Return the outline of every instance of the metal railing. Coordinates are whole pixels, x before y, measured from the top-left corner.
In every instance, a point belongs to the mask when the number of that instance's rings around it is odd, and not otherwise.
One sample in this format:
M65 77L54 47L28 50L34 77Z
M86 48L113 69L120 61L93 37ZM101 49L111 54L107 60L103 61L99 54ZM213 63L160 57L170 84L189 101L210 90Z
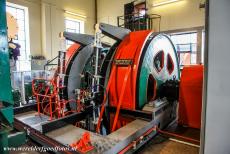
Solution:
M146 30L152 30L153 28L154 20L158 20L158 31L160 31L161 16L157 14L147 14L143 15L139 13L135 13L131 14L122 16L118 16L117 19L117 23L118 27L122 27L130 29L131 31Z

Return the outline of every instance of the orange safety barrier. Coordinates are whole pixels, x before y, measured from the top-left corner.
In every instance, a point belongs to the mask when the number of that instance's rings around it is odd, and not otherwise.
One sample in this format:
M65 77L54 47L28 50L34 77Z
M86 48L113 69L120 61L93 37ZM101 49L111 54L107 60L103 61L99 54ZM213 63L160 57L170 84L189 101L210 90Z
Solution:
M193 128L197 128L200 129L201 125L201 118L202 102L202 98L203 78L203 65L194 65L192 66L185 66L182 71L181 79L180 83L179 100L179 118L178 123L182 125L186 125Z
M40 107L41 103L43 108L44 99L48 99L49 101L49 102L43 110L43 112L46 112L45 108L46 109L49 105L49 109L50 119L51 121L53 117L53 113L52 104L58 105L59 103L53 103L52 101L53 99L57 102L57 87L54 81L55 80L50 80L38 78L39 79L33 79L32 82L32 89L33 95L36 97L37 105L38 112L39 116L41 112ZM35 87L36 82L40 82L38 81L42 82L46 82L48 84L46 85L41 85L37 87ZM58 117L60 117L60 106L55 106L55 111L57 108L58 112ZM45 93L43 94L40 93L40 90L43 88L45 88ZM44 98L42 100L42 102L40 102L40 98ZM51 86L52 88L52 89L50 88Z
M57 84L58 78L60 78L61 77L57 76L58 70L59 69L57 66L57 69L53 78L54 79L49 80L42 78L38 78L33 80L32 83L32 89L33 95L36 97L37 105L38 112L39 116L41 112L41 108L42 106L43 113L50 115L50 120L54 119L53 118L53 113L56 112L58 113L58 118L62 117L70 113L76 112L80 112L80 110L84 107L80 104L79 100L59 100L58 94L60 89L64 88L66 88L58 85ZM65 62L66 60L66 62L63 67L63 68L65 72L66 66L67 66L70 64L71 60L76 52L78 52L81 47L80 44L75 43L69 47L66 52ZM78 105L78 107L76 111L68 111L64 113L64 110L66 106L70 101L75 101ZM43 81L47 83L47 85L42 85L48 87L35 87L35 82L37 81ZM46 99L50 100L48 101L49 103L44 107L43 108L43 104ZM39 91L43 88L45 88L45 92L43 94ZM46 111L46 110L49 106L49 112ZM40 103L40 99L42 98L42 100ZM51 104L54 104L54 108L53 110L53 105ZM52 89L49 88L52 87Z
M50 115L50 120L54 119L53 118L53 113L56 112L58 113L58 118L63 117L71 113L80 112L84 107L80 100L59 100L58 97L58 88L54 81L54 79L50 80L42 79L34 79L32 82L32 91L34 96L36 97L38 114L40 115L41 111L41 106L44 114ZM77 105L77 109L75 110L67 111L65 112L66 105L71 102L75 102ZM47 85L35 86L37 80L38 81L46 82ZM45 100L46 99L50 100L47 102L49 102L44 108L43 105L43 104ZM40 90L43 88L44 89L45 87L45 91L43 95ZM49 112L46 111L46 110L49 106ZM42 101L40 101L40 98L42 98ZM54 108L53 110L53 105L51 104L54 104ZM52 89L49 88L52 87ZM41 87L42 86L44 87Z

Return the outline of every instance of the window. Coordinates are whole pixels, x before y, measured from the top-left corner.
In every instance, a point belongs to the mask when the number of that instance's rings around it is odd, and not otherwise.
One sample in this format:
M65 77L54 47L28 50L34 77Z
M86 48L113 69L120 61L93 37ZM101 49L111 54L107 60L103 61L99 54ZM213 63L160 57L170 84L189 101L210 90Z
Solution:
M65 27L67 32L78 33L84 33L84 22L79 20L68 18L66 18L65 21ZM66 43L66 47L68 48L74 43L71 41L67 40Z
M16 63L16 67L17 71L27 71L31 70L31 64L29 59L30 57L30 51L29 34L28 15L28 8L23 6L10 3L7 2L6 9L6 11L10 13L17 21L18 27L18 32L17 36L13 41L14 43L18 43L21 46L20 51L20 55L18 60Z
M185 33L173 34L171 35L171 39L177 51L179 57L179 61L180 65L185 65L196 64L196 60L197 42L197 33L195 32L191 32L193 33Z
M202 34L202 41L201 54L201 63L204 63L204 59L205 45L205 32L203 29Z

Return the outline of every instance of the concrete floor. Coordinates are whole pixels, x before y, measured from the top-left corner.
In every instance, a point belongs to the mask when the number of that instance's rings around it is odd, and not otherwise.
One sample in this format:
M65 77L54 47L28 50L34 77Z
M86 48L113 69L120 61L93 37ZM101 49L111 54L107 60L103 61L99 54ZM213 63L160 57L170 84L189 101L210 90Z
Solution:
M158 136L152 139L149 143L145 145L139 150L135 153L146 154L199 154L199 148L197 147L192 146L180 143L173 141L170 140L169 136L158 135ZM200 136L200 130L187 127L179 126L175 123L174 124L167 128L166 131L194 139L199 140ZM172 137L178 140L182 140L183 139Z
M175 142L168 139L162 136L158 136L155 138L138 151L135 153L140 154L199 154L199 148L187 145L180 143Z

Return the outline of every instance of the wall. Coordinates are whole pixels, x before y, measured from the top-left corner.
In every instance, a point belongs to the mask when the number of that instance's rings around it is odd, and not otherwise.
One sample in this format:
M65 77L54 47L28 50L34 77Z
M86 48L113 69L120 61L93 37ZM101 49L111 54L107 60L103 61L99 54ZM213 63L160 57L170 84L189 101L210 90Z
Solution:
M85 23L85 33L88 34L92 34L94 33L95 13L95 7L94 0L84 0L83 4L82 1L78 0L42 0L42 31L42 43L43 55L45 55L49 59L54 57L57 56L58 52L61 48L61 42L59 38L59 34L61 31L62 33L65 28L65 22L64 24L65 17L76 18L74 19L83 20ZM85 17L87 18L77 17L79 16L70 15L65 13L65 10L76 13L87 16Z
M30 45L31 55L44 55L48 59L54 58L57 54L57 51L60 50L60 46L59 33L64 31L65 27L64 21L65 17L76 18L85 22L85 33L90 34L94 34L95 13L95 9L94 0L8 0L8 2L21 5L27 7L29 12L29 21L30 41ZM76 13L81 14L86 16L86 18L81 18L71 15L66 14L64 10L70 11Z
M149 10L148 9L149 14L153 13L158 14L162 16L161 23L161 30L164 31L171 30L188 28L195 27L204 26L205 17L204 14L204 9L200 9L199 6L199 2L200 4L201 0L182 0L182 1L165 5L160 6L156 7L152 7L152 2L151 4L149 0L148 2ZM155 25L154 27L157 31L158 28L159 27Z
M164 0L147 0L147 4L148 12L149 14L153 13L158 14L162 16L161 25L161 30L164 31L179 29L189 28L193 27L204 26L204 9L199 9L199 3L204 0L183 0L180 2L173 3L161 6L156 7L152 7L153 3L162 1ZM117 16L123 15L124 13L124 4L132 1L134 0L118 0L114 1L108 0L98 0L98 18L99 22L103 22L115 25L117 25ZM154 25L155 30L159 30L158 29L157 23L156 25Z
M97 1L98 15L97 13L98 22L102 22L114 25L117 25L117 16L120 16L124 14L124 4L131 2L133 1L131 0L97 0L98 2Z
M206 79L205 83L206 87L204 98L205 98L203 110L204 115L203 120L203 129L202 145L204 145L204 148L202 148L201 153L210 154L230 154L230 139L229 135L230 125L230 119L229 121L230 113L229 111L230 107L230 98L229 91L230 83L229 81L230 71L229 67L230 63L229 59L230 55L229 48L230 48L229 41L230 32L229 30L230 24L230 20L229 16L230 12L230 0L209 0L210 4L209 9L209 16L208 25L209 29L207 33L208 37L207 51L205 57Z

